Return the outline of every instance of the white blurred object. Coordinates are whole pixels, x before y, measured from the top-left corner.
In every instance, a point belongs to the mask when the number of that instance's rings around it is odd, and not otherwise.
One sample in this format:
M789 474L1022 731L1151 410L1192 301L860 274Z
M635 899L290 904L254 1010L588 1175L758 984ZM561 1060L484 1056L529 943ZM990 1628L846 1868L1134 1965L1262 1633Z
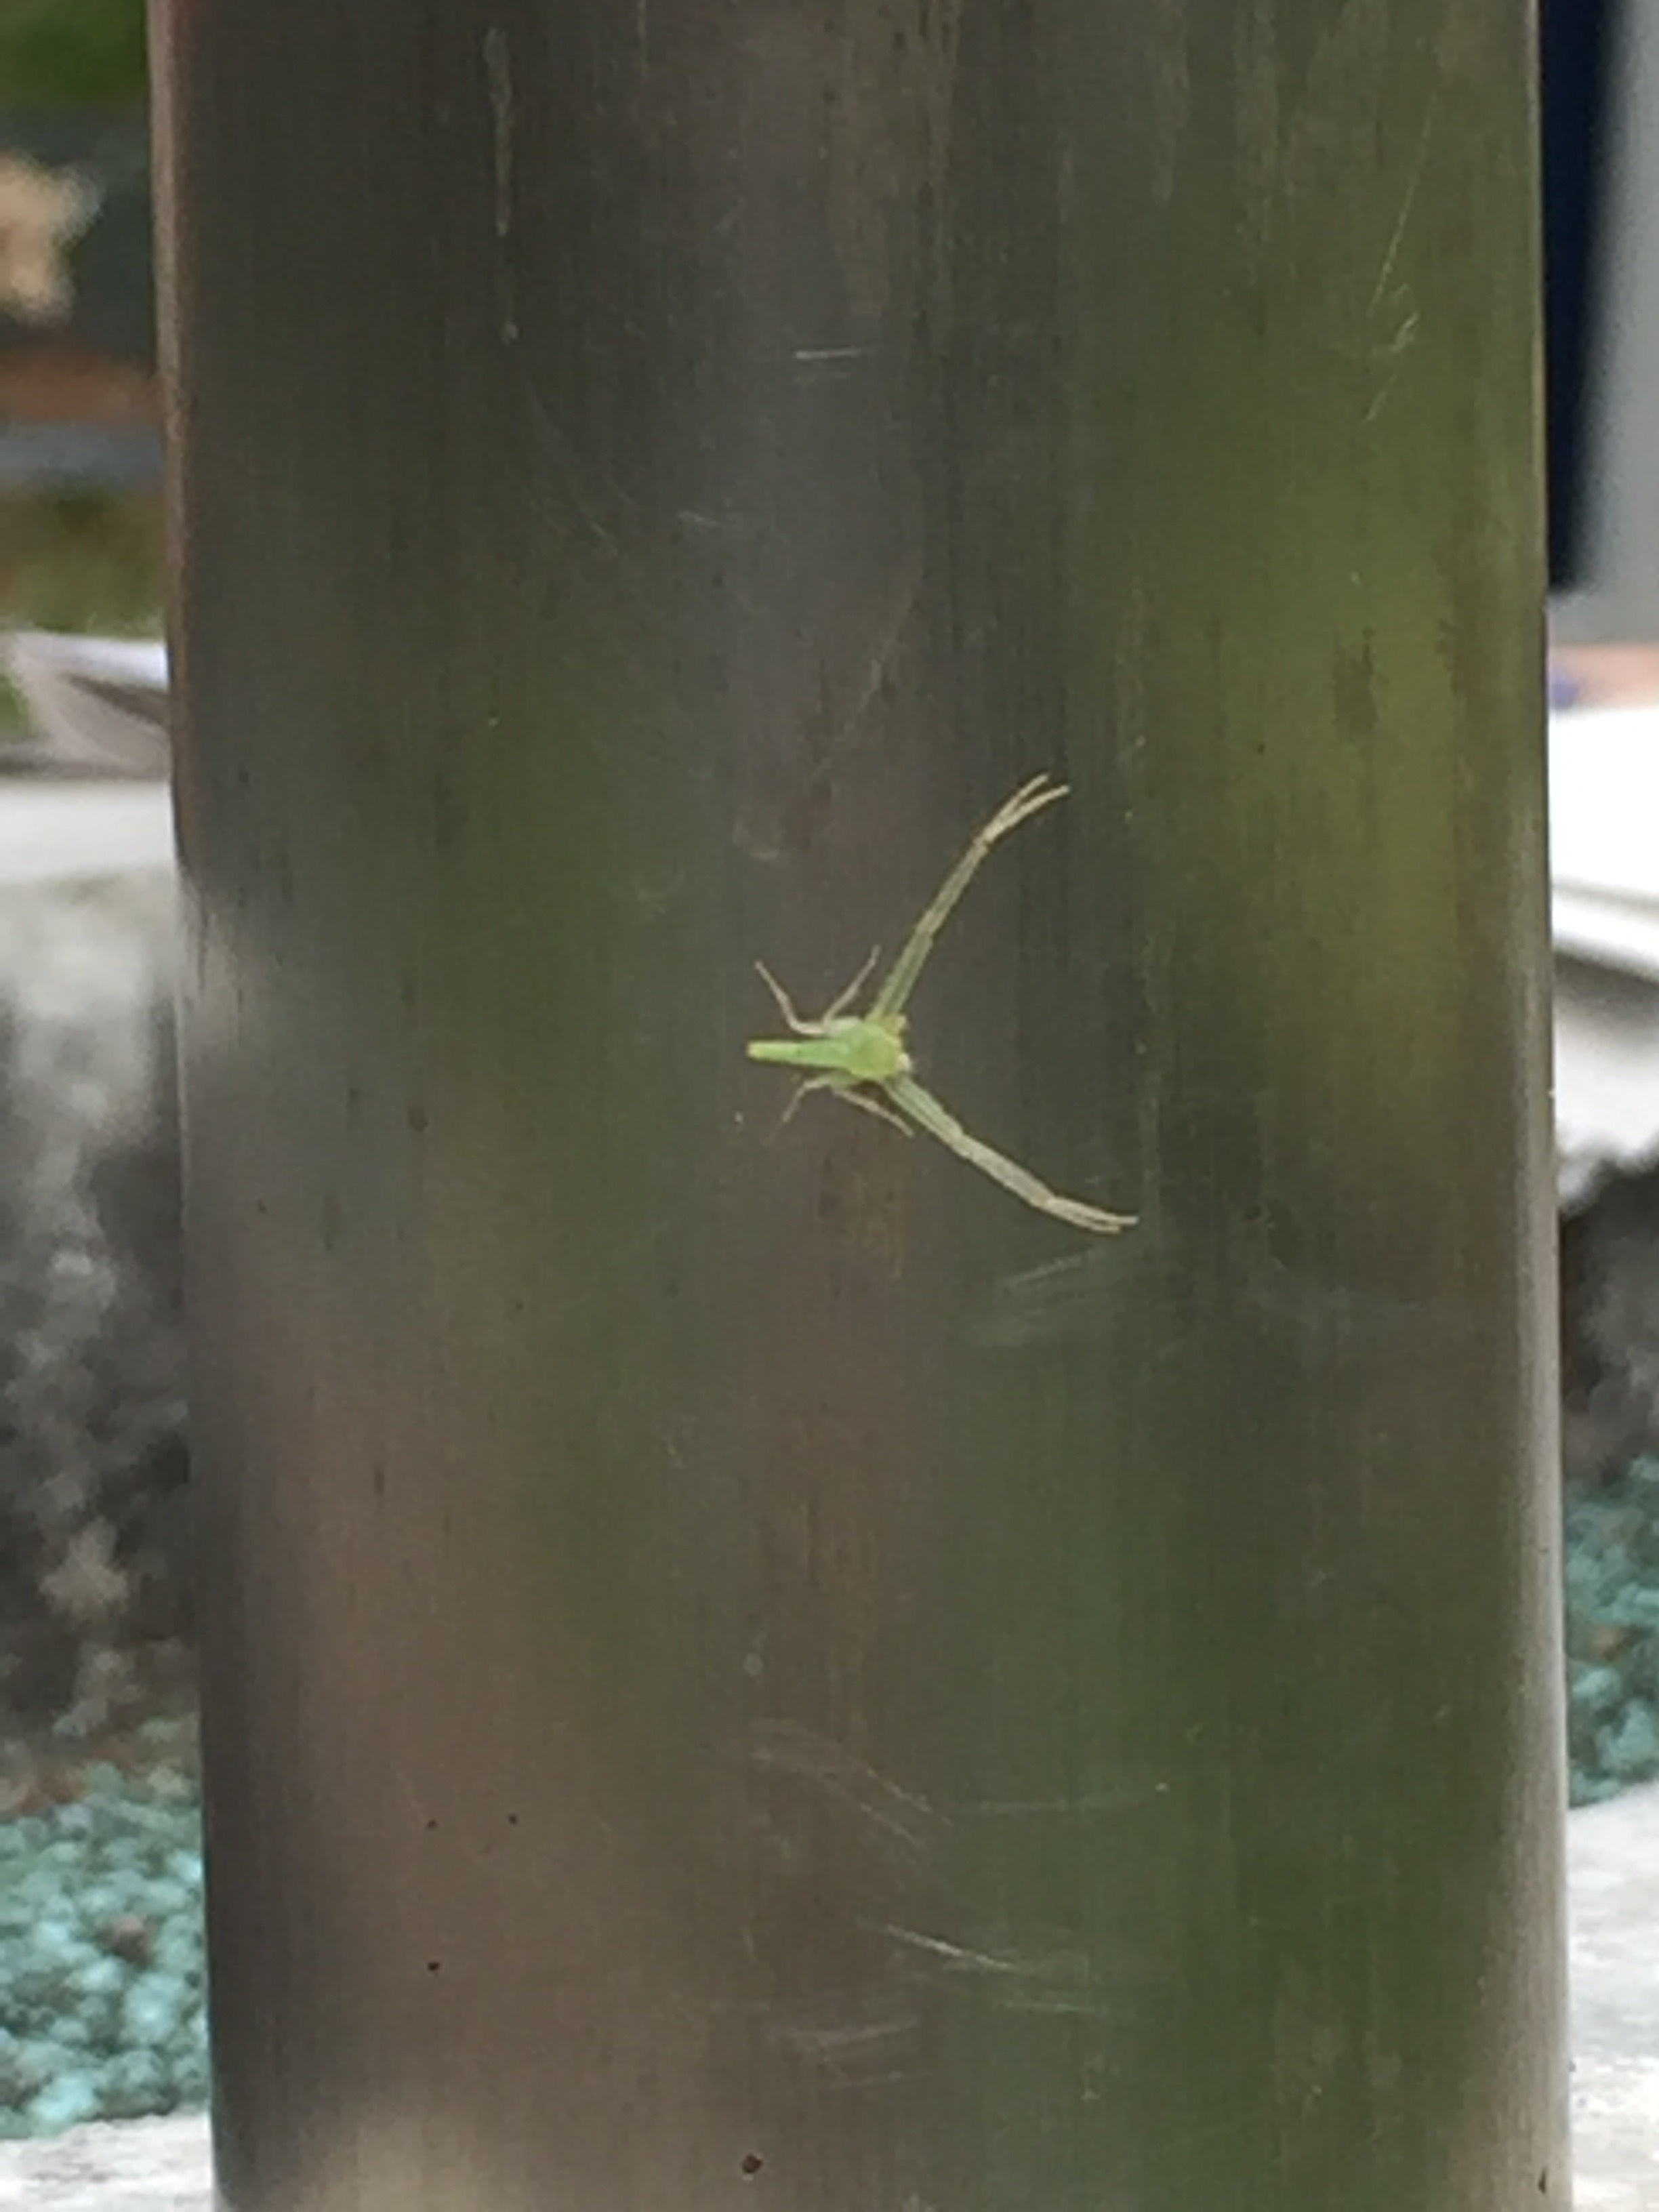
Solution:
M1550 743L1552 908L1556 958L1555 1023L1557 1147L1561 1200L1569 1211L1588 1203L1610 1174L1641 1171L1659 1163L1659 703L1571 708L1552 716Z
M1659 910L1659 703L1568 708L1552 716L1550 742L1551 862L1553 885L1557 891L1571 891Z
M1659 1159L1659 990L1609 969L1559 962L1557 971L1555 1000L1556 1128L1560 1204L1569 1213L1589 1203L1612 1173L1638 1173Z
M15 767L163 782L170 769L168 657L165 643L19 630L3 638L5 665L27 710L36 743L19 750Z
M104 877L173 866L173 832L170 787L163 782L0 779L0 884Z

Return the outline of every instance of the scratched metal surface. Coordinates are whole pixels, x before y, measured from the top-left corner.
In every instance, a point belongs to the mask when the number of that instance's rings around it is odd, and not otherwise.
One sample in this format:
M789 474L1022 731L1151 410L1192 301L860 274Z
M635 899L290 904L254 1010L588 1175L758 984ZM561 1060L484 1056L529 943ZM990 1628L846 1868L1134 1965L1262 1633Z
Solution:
M235 2212L1084 2211L1504 2212L1565 2204L1547 1165L1532 100L1522 11L1504 0L1173 9L598 6L179 3L160 15L178 526L179 812L192 921L187 1082L222 2186ZM770 1012L749 963L763 954L809 1006L908 924L970 829L1024 775L1049 769L1073 794L994 856L914 1003L927 1078L971 1128L1140 1227L1108 1245L1037 1217L937 1147L815 1100L781 1132L781 1079L742 1053Z

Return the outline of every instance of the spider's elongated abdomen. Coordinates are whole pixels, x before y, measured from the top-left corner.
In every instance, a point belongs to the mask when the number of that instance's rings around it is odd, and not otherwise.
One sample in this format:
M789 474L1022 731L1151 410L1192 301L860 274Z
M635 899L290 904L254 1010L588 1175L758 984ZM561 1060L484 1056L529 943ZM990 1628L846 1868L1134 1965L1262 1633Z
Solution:
M884 1085L909 1069L910 1060L903 1042L903 1021L876 1021L860 1017L842 1017L824 1024L823 1035L805 1035L795 1038L751 1041L746 1048L752 1060L842 1076L848 1084Z

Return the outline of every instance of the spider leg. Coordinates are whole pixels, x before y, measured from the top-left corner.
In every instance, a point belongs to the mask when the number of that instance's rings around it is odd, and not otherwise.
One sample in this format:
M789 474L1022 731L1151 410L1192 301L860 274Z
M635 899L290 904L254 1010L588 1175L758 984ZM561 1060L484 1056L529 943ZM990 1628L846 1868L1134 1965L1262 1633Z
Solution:
M794 1035L816 1036L822 1034L822 1024L805 1020L799 1015L787 993L764 964L757 960L755 963L757 971L770 993L787 1026Z
M812 1092L837 1088L835 1079L824 1074L800 1079L795 1084L778 1124L780 1130L793 1119L804 1099Z
M866 1088L846 1086L830 1086L842 1101L896 1128L908 1138L914 1136L915 1131L898 1113L883 1103L873 1091Z
M1133 1225L1133 1217L1121 1216L1054 1192L1028 1170L972 1135L930 1092L908 1075L894 1078L888 1091L896 1105L943 1145L1035 1209L1076 1228L1102 1234L1116 1233Z
M874 947L852 980L826 1008L819 1019L826 1025L845 1012L867 980L879 957L880 947Z
M1020 787L977 832L915 925L909 938L878 988L867 1013L870 1018L902 1012L934 944L957 902L994 845L1030 817L1065 796L1069 787L1040 774Z

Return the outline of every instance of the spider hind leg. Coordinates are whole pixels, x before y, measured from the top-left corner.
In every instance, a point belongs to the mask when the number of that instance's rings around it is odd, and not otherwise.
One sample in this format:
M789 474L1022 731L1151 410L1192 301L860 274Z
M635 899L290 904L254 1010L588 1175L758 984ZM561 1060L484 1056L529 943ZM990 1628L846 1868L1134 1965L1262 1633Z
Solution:
M896 1128L908 1139L915 1134L914 1128L896 1111L884 1102L875 1091L868 1087L834 1085L835 1095L845 1103Z

